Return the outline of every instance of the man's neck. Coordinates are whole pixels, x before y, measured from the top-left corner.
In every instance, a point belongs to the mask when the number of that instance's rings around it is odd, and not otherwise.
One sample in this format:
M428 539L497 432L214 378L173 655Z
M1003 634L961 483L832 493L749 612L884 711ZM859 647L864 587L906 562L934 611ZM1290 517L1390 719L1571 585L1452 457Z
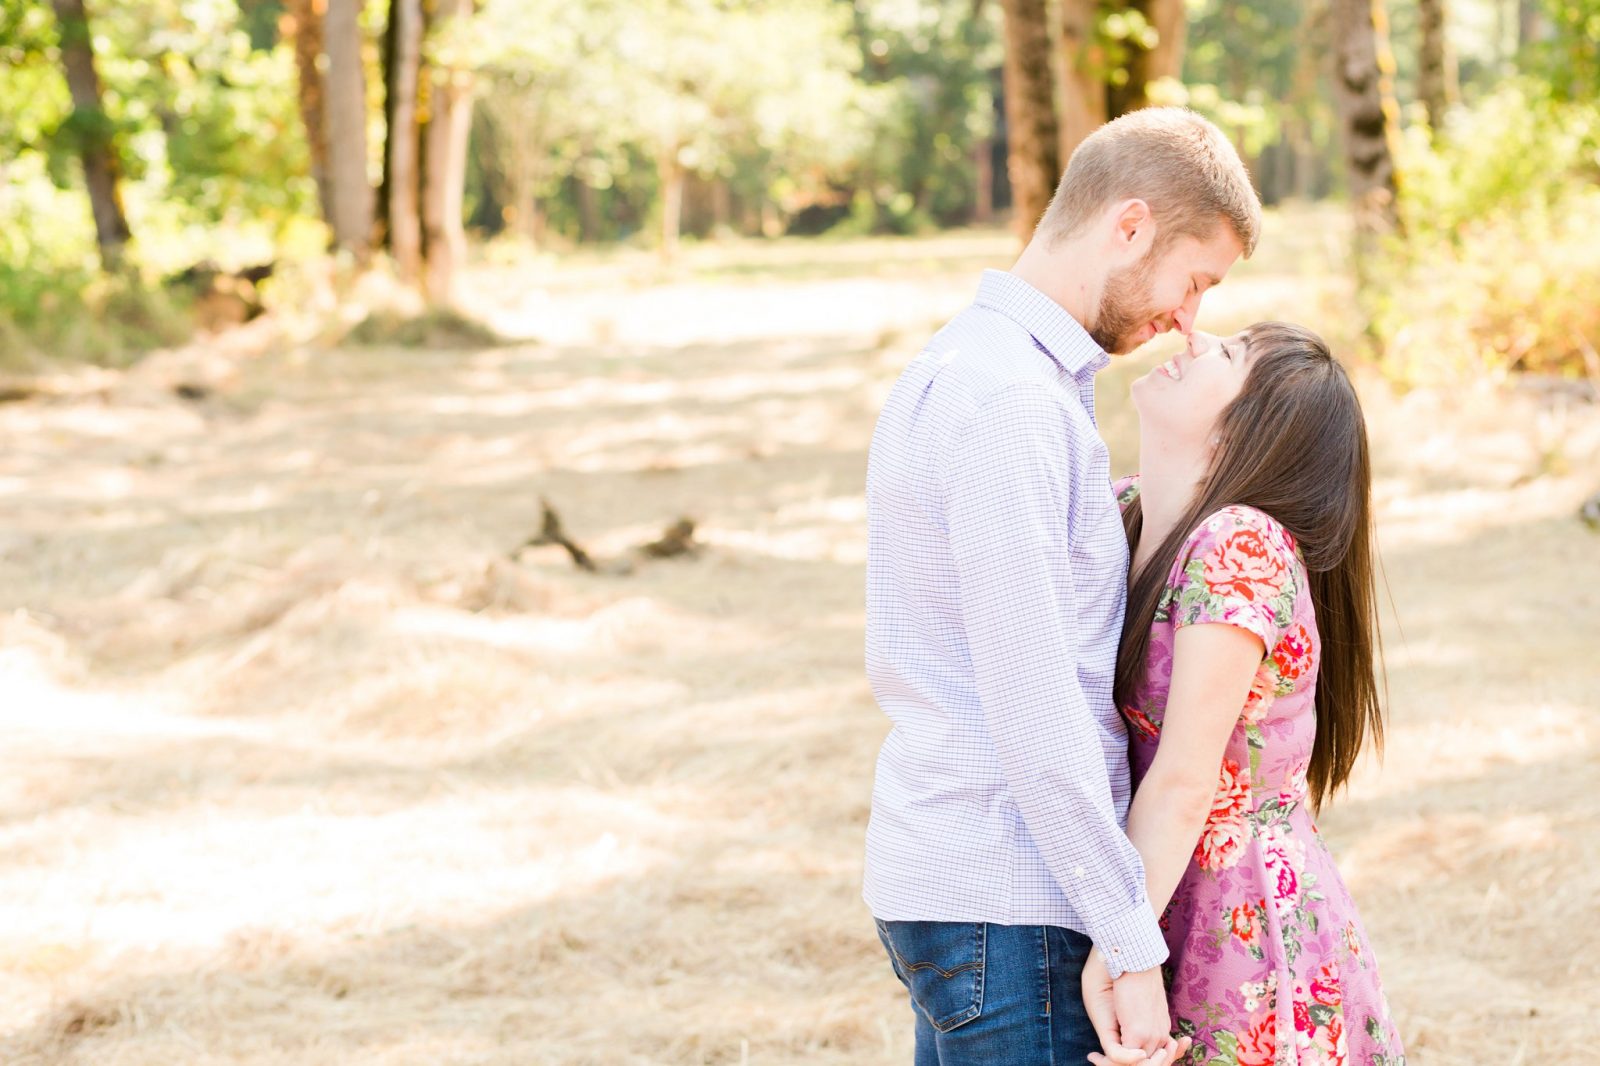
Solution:
M1035 236L1026 247L1010 272L1056 302L1087 330L1092 328L1092 312L1098 308L1104 287L1104 277L1088 266L1100 260L1079 240L1062 240L1051 249L1043 237Z

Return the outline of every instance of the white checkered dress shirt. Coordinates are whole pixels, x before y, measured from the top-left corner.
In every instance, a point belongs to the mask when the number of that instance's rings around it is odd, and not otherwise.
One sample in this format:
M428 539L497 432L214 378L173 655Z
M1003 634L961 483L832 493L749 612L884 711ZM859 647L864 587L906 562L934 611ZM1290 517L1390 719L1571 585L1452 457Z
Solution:
M944 327L900 376L878 420L869 456L866 660L873 692L893 725L878 759L867 843L864 898L877 919L1060 925L1088 934L1103 951L1112 974L1151 968L1167 958L1167 948L1146 897L1142 861L1124 833L1130 794L1126 728L1111 700L1114 668L1125 602L1128 552L1094 415L1094 374L1110 361L1078 322L1052 300L1009 272L985 271L976 301Z

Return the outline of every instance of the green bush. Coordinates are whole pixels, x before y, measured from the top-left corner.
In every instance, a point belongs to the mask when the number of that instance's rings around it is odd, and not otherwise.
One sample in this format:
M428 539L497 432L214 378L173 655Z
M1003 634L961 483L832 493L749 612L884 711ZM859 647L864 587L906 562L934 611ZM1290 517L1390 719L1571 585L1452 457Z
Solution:
M1575 376L1586 372L1600 338L1600 252L1592 238L1600 229L1600 110L1593 102L1561 102L1539 83L1508 82L1473 107L1456 113L1435 144L1423 128L1408 132L1402 160L1402 236L1392 241L1372 272L1372 322L1382 348L1381 366L1397 381L1448 380L1521 371Z

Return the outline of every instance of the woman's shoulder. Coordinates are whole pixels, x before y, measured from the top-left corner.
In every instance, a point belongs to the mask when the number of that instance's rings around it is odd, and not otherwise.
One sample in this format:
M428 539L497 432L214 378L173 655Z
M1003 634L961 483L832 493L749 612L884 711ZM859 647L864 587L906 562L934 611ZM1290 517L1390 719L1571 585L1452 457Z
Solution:
M1196 527L1180 555L1171 579L1172 619L1178 627L1206 622L1238 626L1258 636L1269 655L1294 622L1306 576L1291 534L1272 516L1252 506L1230 505L1217 509Z
M1192 558L1216 549L1234 546L1249 553L1278 558L1287 566L1297 557L1297 545L1294 537L1283 524L1264 511L1249 505L1230 504L1213 512L1199 523L1188 537L1185 554Z

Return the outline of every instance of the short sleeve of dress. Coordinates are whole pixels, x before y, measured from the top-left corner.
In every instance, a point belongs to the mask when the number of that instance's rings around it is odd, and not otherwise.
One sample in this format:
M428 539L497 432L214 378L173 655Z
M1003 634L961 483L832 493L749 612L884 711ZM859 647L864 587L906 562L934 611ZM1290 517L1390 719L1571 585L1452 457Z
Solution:
M1268 515L1249 507L1228 507L1212 515L1191 535L1181 554L1166 598L1174 626L1214 623L1232 625L1256 634L1269 654L1291 625L1301 577L1292 536Z
M1139 475L1135 473L1124 476L1113 481L1113 494L1120 511L1125 512L1133 500L1139 495Z

